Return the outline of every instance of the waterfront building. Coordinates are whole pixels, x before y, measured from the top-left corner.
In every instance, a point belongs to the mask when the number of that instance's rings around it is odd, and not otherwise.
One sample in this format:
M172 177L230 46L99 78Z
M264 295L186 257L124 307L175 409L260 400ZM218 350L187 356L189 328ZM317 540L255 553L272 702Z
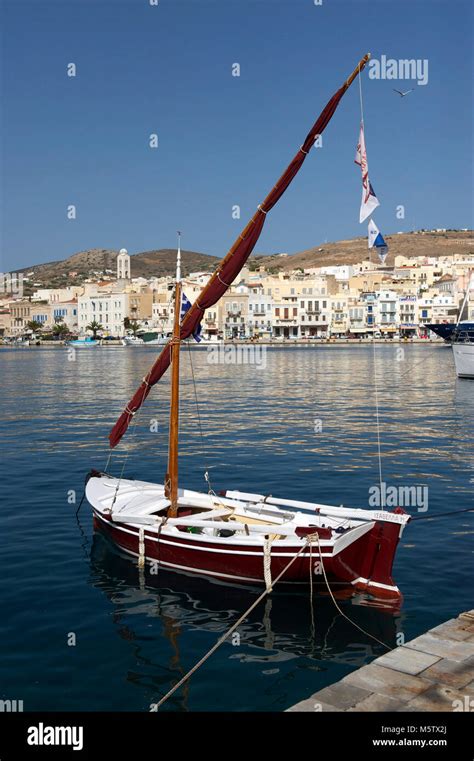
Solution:
M412 338L417 336L419 327L417 309L418 311L418 301L417 296L411 295L400 295L398 299L399 331L401 337Z
M98 288L95 293L92 293L78 297L78 322L79 332L84 335L87 331L87 325L95 322L103 326L103 332L105 336L122 337L125 333L125 327L124 322L125 318L129 316L129 294L122 292L101 292Z
M244 293L241 288L238 294L233 287L222 297L216 305L219 317L219 322L222 327L222 334L225 339L230 339L234 338L243 339L248 337L247 333L248 323L248 307L249 297L248 290Z
M331 297L331 319L330 332L331 336L340 337L345 336L349 329L349 314L348 309L350 296L338 294Z
M40 324L42 330L47 330L52 328L54 323L53 310L53 306L45 301L16 300L11 303L10 308L10 326L9 335L16 336L24 334L28 329L28 323L33 321Z
M273 298L265 292L264 285L260 282L254 282L249 286L248 299L248 325L250 337L272 338L273 328L272 322L273 316Z
M398 316L398 297L396 292L392 290L380 290L376 302L376 325L383 336L389 337L398 332L398 327L399 323Z
M54 323L63 323L71 333L76 333L79 327L78 320L78 302L76 298L75 300L59 302L54 301L51 305L53 310L52 315Z
M311 296L307 294L299 296L299 315L300 337L327 337L330 330L332 315L332 305L331 298L327 296Z

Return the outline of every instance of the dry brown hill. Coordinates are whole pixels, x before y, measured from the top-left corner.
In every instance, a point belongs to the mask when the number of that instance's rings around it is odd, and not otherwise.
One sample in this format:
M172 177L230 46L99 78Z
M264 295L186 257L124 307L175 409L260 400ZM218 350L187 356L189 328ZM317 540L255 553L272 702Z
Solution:
M392 265L396 255L403 255L408 257L423 256L439 257L445 255L460 254L465 255L474 254L474 242L473 231L453 231L442 232L422 232L396 234L384 236L390 250L385 264ZM289 271L294 269L358 263L368 258L367 237L322 244L313 248L287 256L275 255L267 257L258 257L254 265L285 271ZM376 254L372 254L375 261Z
M262 266L271 271L301 269L323 266L354 264L362 261L368 257L367 241L366 237L323 244L291 255L257 255L250 258L249 265L252 269ZM57 287L63 285L81 283L85 278L106 274L115 275L118 251L109 249L92 249L76 253L66 259L24 268L23 273L32 273L30 283L40 283L44 286ZM388 265L393 264L394 257L399 254L411 257L420 256L465 255L474 254L474 244L473 231L452 231L442 232L421 232L389 235L385 237L389 246ZM176 249L161 249L138 253L131 256L131 275L147 277L172 275L175 271ZM184 275L194 271L212 271L219 259L203 253L183 250L182 257Z
M46 286L56 286L80 282L86 278L99 274L116 275L116 259L119 251L108 249L92 249L76 253L61 261L55 261L21 269L22 273L33 273L30 277L30 281L41 283ZM139 253L131 256L131 277L138 277L165 276L173 273L176 266L176 249L161 249ZM211 271L219 258L205 254L192 251L182 250L182 266L184 274L194 271Z

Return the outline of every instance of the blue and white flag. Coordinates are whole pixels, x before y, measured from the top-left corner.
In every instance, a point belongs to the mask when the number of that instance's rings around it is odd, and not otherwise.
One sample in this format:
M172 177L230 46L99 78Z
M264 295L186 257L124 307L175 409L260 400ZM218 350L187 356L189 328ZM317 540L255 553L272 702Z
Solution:
M383 264L387 255L388 251L388 247L383 237L373 219L370 219L368 226L368 248L370 249L374 247L376 248L381 262Z
M180 321L182 321L186 313L188 312L192 305L191 303L184 293L182 295L182 300L180 317ZM201 333L201 322L196 327L192 335L197 342L199 342L202 340Z

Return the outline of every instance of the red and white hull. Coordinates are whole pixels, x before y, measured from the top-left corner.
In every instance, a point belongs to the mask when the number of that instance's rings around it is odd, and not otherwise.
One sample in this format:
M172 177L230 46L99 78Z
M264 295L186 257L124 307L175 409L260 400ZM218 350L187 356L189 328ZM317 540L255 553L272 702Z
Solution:
M93 508L96 528L105 533L119 548L142 562L173 570L191 572L227 581L243 583L267 582L276 578L299 552L298 556L282 577L281 582L309 583L311 574L314 582L349 585L358 591L366 591L378 598L397 599L401 593L392 578L392 566L398 541L409 516L400 512L395 513L358 510L284 500L265 500L262 496L228 492L223 497L184 490L179 493L179 511L177 519L166 519L167 505L162 486L145 482L115 479L105 474L94 474L87 482L86 495Z

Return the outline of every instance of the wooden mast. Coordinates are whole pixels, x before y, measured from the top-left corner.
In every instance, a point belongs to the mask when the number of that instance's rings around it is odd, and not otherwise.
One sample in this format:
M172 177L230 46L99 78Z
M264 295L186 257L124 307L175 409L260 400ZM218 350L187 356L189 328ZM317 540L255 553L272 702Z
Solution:
M171 391L168 452L168 466L165 481L165 497L170 500L171 504L168 510L168 517L176 517L178 510L178 449L179 427L179 371L180 335L181 295L182 291L181 274L181 255L180 242L181 234L178 230L178 243L175 290L173 336L171 344Z

